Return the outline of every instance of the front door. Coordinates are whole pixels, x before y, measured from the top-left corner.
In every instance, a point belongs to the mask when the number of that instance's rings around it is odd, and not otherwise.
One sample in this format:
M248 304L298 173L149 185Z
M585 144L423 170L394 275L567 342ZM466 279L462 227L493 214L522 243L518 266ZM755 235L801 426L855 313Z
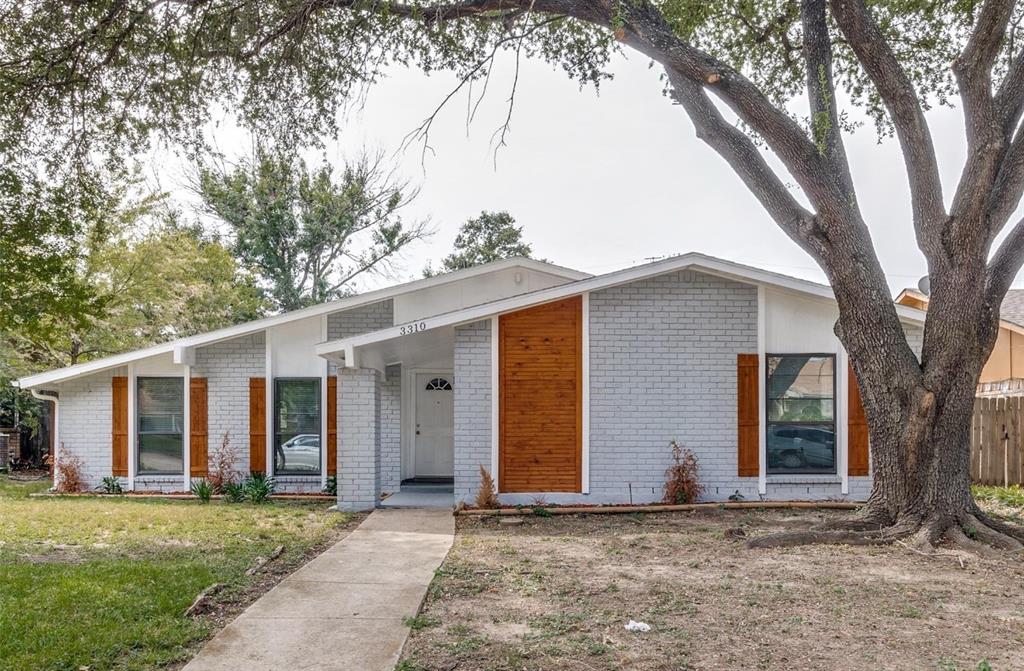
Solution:
M451 373L416 373L415 411L416 419L414 448L416 477L452 477L454 472L454 446L453 435L454 415L453 379Z

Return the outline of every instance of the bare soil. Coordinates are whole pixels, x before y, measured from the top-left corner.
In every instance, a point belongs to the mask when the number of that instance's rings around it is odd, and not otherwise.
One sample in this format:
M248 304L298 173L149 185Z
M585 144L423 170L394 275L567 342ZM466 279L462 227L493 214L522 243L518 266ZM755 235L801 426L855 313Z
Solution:
M985 558L941 549L936 556L922 556L902 546L880 547L818 546L768 550L748 548L744 541L752 535L806 527L846 513L810 511L720 511L624 515L524 516L518 526L492 517L459 517L455 547L436 577L398 668L404 671L605 670L679 671L689 669L829 669L860 670L985 669L984 660L996 671L1024 668L1024 556ZM632 619L651 625L648 633L629 633L624 626Z

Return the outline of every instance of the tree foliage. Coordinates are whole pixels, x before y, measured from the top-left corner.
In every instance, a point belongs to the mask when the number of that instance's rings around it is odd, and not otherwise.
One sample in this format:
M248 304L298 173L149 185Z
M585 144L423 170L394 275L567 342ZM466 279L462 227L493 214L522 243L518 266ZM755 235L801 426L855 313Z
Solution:
M197 185L207 211L230 226L235 256L260 275L268 299L277 310L288 311L330 300L351 291L351 283L364 274L385 270L406 246L428 234L424 222L406 224L400 213L416 194L408 185L395 180L384 167L381 156L361 158L344 166L337 177L328 164L310 169L302 159L259 149L253 158L233 168L202 168Z
M467 220L460 228L454 243L454 251L442 260L440 268L437 272L448 272L471 267L509 257L532 257L532 246L522 240L522 226L516 226L514 218L507 212L493 212L483 211L478 217ZM429 264L424 270L424 276L430 276L436 273Z

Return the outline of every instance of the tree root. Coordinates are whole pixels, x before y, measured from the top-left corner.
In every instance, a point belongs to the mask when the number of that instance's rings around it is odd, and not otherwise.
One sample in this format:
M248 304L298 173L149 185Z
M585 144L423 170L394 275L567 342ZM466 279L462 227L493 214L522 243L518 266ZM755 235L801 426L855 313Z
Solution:
M1024 526L1009 523L999 519L983 511L976 506L973 514L984 525L1024 544Z
M879 526L877 519L860 515L850 519L826 523L805 531L784 532L751 538L746 545L752 548L776 548L820 544L836 544L870 546L887 545L898 541L907 548L920 554L931 554L944 539L954 546L987 557L1005 557L1008 551L1024 556L1024 529L1002 523L977 510L976 514L966 513L959 516L933 515L923 519L914 515L907 515L886 526Z

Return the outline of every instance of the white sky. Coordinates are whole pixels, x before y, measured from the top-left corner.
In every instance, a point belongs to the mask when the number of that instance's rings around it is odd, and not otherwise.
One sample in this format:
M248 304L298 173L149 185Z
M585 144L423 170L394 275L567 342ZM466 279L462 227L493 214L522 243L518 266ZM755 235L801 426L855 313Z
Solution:
M579 85L544 63L523 61L507 145L495 156L490 139L505 117L512 72L511 55L496 67L488 93L472 125L466 126L467 97L460 94L441 113L430 132L433 151L423 154L421 143L400 151L403 139L427 117L457 82L453 75L442 73L427 76L416 70L395 69L391 77L370 90L364 106L348 118L339 143L331 145L326 158L336 163L364 148L385 150L396 160L401 174L421 186L420 196L407 208L405 217L431 219L437 233L406 251L396 278L373 278L360 286L365 289L419 276L427 260L436 262L449 252L459 225L482 210L508 210L517 220L538 257L591 273L603 273L669 254L698 251L808 279L824 279L814 262L778 229L724 161L697 138L686 114L663 95L658 66L652 69L645 58L629 53L613 61L614 79L603 84L599 93ZM914 285L927 269L913 237L904 167L895 139L879 141L870 122L846 140L860 201L892 289ZM949 202L965 151L960 111L944 108L929 113ZM216 141L222 151L241 155L248 151L248 139L223 132ZM187 199L175 186L176 177L164 177L161 184Z

